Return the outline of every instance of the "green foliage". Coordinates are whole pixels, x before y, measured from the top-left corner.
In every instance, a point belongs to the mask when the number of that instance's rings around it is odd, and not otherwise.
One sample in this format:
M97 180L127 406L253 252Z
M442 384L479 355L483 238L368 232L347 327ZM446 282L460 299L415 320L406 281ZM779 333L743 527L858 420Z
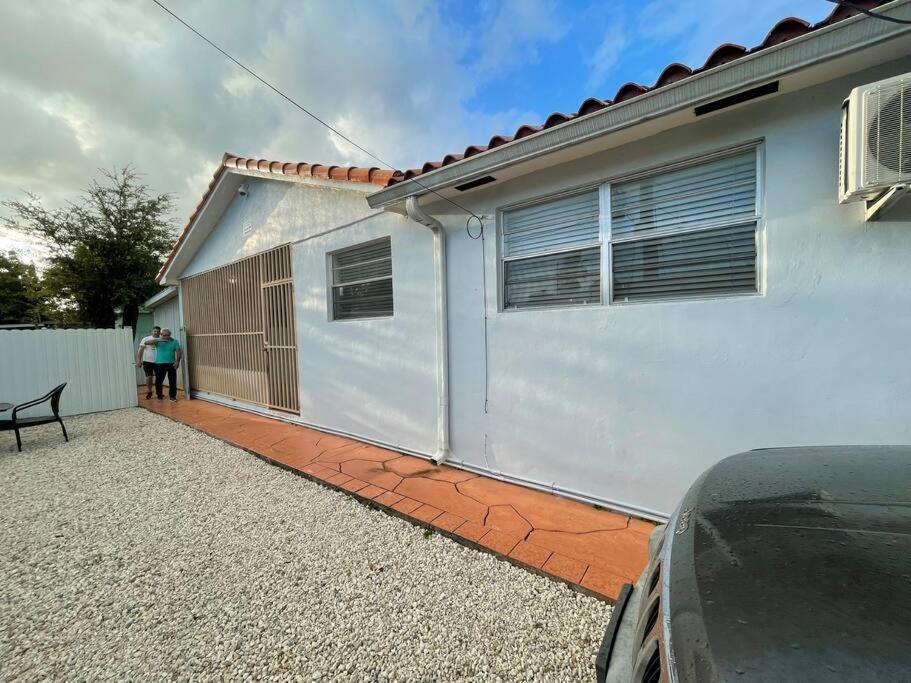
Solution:
M32 323L37 324L47 320L48 306L48 295L33 265L22 262L14 252L0 253L0 324Z
M124 325L135 328L139 305L159 289L154 279L175 237L168 216L173 206L170 194L153 195L130 166L117 171L101 171L102 178L93 180L80 199L60 209L45 209L37 196L29 194L27 201L2 202L12 215L3 221L9 228L41 238L51 249L50 264L44 276L45 286L71 317L66 323L103 328L114 327L114 308L123 306Z

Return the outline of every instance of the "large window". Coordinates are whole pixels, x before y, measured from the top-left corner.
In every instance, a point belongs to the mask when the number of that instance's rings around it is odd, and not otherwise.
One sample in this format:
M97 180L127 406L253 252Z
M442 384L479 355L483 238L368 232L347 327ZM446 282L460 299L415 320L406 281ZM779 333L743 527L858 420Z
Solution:
M601 303L601 279L600 275L601 245L599 218L599 193L595 190L505 212L503 216L502 243L504 295L504 308L514 308L556 306Z
M757 149L752 149L610 185L611 301L626 302L749 293L757 292L757 230L759 222L757 179Z
M331 298L332 320L339 320L393 316L393 296L391 242L389 238L384 239L352 247L335 253L331 255Z

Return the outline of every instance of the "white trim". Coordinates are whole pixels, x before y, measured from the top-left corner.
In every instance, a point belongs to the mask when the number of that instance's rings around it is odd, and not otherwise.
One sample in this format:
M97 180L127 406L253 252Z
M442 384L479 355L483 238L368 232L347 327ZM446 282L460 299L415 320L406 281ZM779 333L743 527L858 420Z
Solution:
M611 195L609 183L604 183L599 187L600 205L600 219L602 244L607 246L602 248L601 259L601 272L602 306L605 301L610 304L612 297L612 251L610 238L611 234ZM605 292L608 297L605 299Z
M587 243L565 247L561 247L550 250L541 250L529 253L525 253L518 255L501 257L504 262L511 262L541 257L592 249L601 246L600 236L597 241L592 241Z
M554 483L542 482L513 475L449 458L445 464L461 470L479 474L501 481L518 484L533 489L549 493L555 493L563 497L592 505L596 505L625 514L648 520L663 522L667 520L667 515L659 511L634 505L626 502L601 498L559 486ZM346 437L368 444L433 461L435 457L428 453L318 424L309 422L302 418L294 418L293 414L270 409L266 407L237 401L198 390L192 390L193 399L202 400L251 413L262 415L289 423L306 427L330 434Z
M175 285L169 285L162 290L151 297L141 304L141 308L153 309L169 301L178 295L177 286Z
M157 279L158 283L163 285L170 279L171 272L189 241L193 232L207 212L213 202L220 192L223 185L226 184L226 179L230 176L229 169L225 168L219 177L214 187L208 191L208 195L204 204L198 210L192 222L187 226L182 234L182 238L176 250L171 256L170 260L165 269Z

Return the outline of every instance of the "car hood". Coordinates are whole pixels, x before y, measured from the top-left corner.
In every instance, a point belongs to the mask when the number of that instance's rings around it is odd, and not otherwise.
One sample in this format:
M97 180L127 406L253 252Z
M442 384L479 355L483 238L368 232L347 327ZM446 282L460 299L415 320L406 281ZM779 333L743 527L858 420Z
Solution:
M669 649L680 680L840 680L905 680L911 666L911 447L826 447L763 450L732 456L706 472L687 493L669 531L668 578Z

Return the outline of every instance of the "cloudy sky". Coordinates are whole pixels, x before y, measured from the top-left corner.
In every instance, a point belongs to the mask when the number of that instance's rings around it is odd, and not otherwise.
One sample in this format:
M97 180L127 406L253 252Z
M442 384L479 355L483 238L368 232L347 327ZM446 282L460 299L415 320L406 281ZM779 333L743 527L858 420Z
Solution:
M698 67L720 41L755 46L778 19L792 14L816 22L833 9L825 0L514 0L469 2L465 0L351 0L342 3L307 0L163 0L173 11L307 107L398 168L407 168L513 130L522 122L540 123L552 111L573 111L586 96L610 97L625 80L652 83L665 64L676 60ZM24 190L36 192L51 206L74 197L98 169L133 164L155 190L176 194L175 224L181 226L197 202L223 152L288 161L377 165L240 71L148 0L33 0L2 3L0 24L0 199L21 198ZM14 248L29 259L40 255L40 246L3 231L0 248Z

